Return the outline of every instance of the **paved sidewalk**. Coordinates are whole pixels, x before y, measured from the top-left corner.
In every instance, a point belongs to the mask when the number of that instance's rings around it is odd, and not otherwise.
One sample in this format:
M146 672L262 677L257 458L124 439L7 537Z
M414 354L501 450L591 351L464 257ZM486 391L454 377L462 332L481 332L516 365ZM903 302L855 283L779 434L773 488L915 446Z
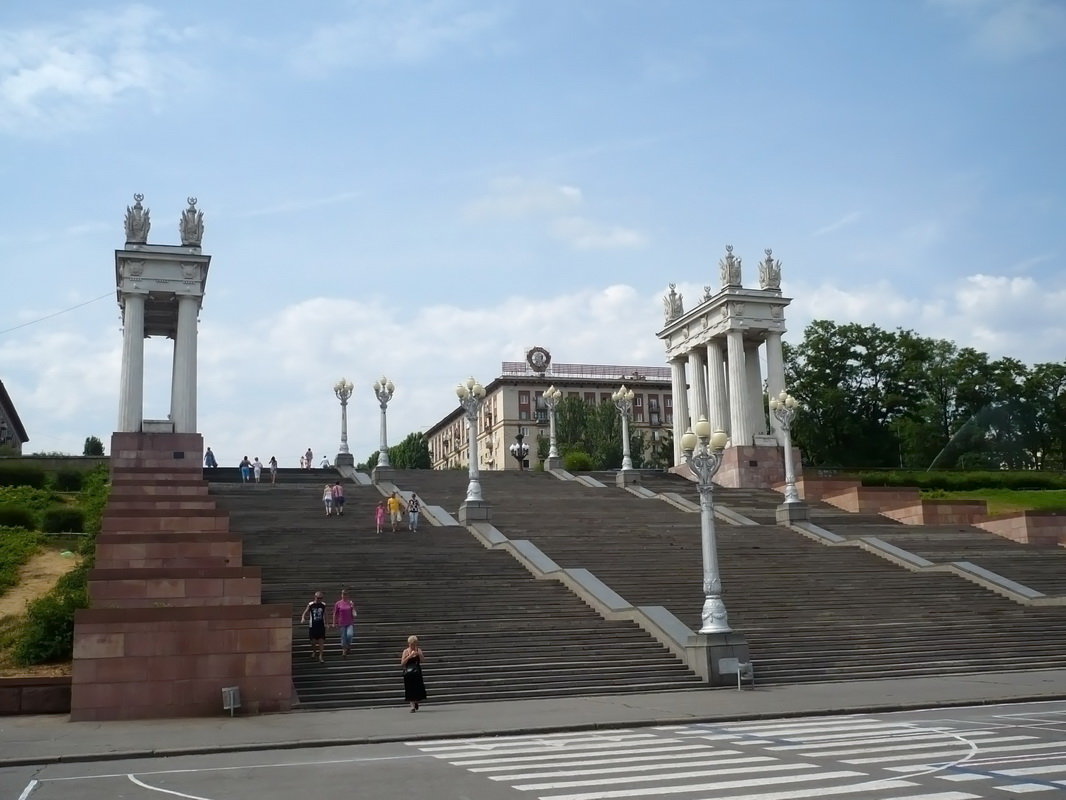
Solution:
M525 700L503 703L426 704L414 715L402 704L390 708L289 713L249 717L167 720L120 722L69 722L66 716L0 717L0 767L65 762L398 741L427 738L477 736L599 728L898 710L1057 699L1066 699L1065 669L931 678L911 678L735 689Z

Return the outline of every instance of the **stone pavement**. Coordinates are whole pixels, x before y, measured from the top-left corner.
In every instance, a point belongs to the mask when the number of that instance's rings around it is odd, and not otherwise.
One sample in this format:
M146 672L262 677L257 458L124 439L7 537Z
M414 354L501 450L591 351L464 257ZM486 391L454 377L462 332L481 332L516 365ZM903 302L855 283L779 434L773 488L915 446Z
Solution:
M449 737L466 737L586 729L850 713L865 713L984 704L1066 699L1066 670L1037 671L876 680L736 689L725 688L691 691L434 705L429 701L414 715L398 702L396 707L228 717L188 719L121 722L70 722L66 716L0 717L0 767L141 757L298 748ZM433 675L427 670L430 692Z

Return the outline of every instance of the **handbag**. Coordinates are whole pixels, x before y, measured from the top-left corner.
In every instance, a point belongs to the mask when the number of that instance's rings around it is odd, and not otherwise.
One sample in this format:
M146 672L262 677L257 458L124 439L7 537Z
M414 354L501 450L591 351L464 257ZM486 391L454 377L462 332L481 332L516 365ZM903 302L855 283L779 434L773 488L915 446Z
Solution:
M404 669L404 675L411 675L421 673L420 664L416 663L408 663Z

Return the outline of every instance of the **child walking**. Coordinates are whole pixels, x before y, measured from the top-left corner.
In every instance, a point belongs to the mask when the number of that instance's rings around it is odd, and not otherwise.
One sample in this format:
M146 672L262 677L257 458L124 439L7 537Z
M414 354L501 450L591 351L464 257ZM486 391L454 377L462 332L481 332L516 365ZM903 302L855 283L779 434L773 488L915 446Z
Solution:
M382 533L386 518L386 512L385 501L383 500L378 503L375 511L376 531L378 534Z

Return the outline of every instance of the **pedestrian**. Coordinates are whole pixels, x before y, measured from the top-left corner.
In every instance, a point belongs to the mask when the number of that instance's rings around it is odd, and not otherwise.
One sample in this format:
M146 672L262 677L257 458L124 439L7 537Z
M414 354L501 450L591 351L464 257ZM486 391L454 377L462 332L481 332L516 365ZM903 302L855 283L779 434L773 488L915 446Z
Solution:
M392 532L396 531L397 524L402 521L402 515L404 508L404 504L402 500L398 495L396 491L393 491L387 500L387 507L389 512L389 516L391 524Z
M303 460L304 468L309 470L313 468L313 454L311 448L308 448L304 456Z
M331 516L333 512L333 501L332 484L327 483L323 489L322 500L325 507L325 516Z
M204 457L204 465L208 468L217 468L218 464L215 456L210 447L207 447Z
M411 713L416 712L419 708L419 704L427 698L427 694L422 673L422 663L425 657L419 645L417 636L412 635L407 638L407 646L401 657L401 666L403 671L405 698L411 705Z
M409 523L409 531L417 532L420 514L420 501L413 492L407 506Z
M345 501L344 488L339 480L334 483L332 490L333 509L337 514L339 516L343 516Z
M271 456L271 457L268 463L271 476L271 485L275 484L277 475L278 463L275 456Z
M309 602L301 616L300 623L309 622L309 638L312 650L312 660L324 661L325 629L325 619L326 607L322 600L324 594L320 591L316 591L313 600Z
M260 484L260 479L263 466L262 462L256 456L252 464L252 468L255 482Z
M246 455L244 456L240 463L240 469L242 480L242 482L248 483L251 477L251 464Z
M299 458L299 467L301 470L306 468L306 458L303 454Z
M357 613L346 589L341 589L340 598L333 606L332 625L339 629L342 653L342 657L346 658L350 651L355 636L355 619Z
M320 463L320 468L325 469L330 469L331 467L328 457L323 457L321 464Z
M384 499L378 503L375 511L376 531L380 535L383 531L383 527L386 520L386 505Z

